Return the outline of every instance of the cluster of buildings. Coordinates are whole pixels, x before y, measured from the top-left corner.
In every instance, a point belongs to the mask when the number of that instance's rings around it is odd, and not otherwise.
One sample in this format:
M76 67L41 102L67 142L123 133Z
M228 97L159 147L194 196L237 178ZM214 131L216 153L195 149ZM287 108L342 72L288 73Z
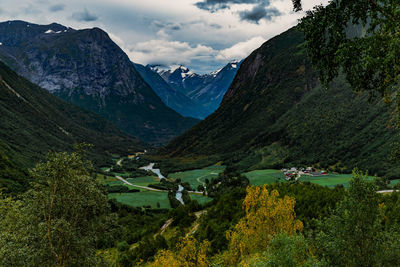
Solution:
M285 179L289 181L289 180L293 180L297 181L301 176L301 175L320 176L329 174L327 172L323 170L319 172L315 172L317 171L313 168L311 167L303 168L299 168L293 167L289 169L281 169L285 176Z

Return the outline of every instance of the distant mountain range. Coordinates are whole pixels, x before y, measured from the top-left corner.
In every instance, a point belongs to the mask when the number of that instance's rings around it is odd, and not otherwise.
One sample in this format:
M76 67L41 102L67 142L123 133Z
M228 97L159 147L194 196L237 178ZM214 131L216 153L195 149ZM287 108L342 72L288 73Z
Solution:
M242 61L232 61L220 70L207 74L201 75L194 73L184 66L177 66L169 70L165 70L159 66L145 66L134 64L137 70L145 80L168 106L185 116L193 117L203 119L209 115L217 109L225 93L229 87Z
M39 161L45 159L45 155L51 151L72 151L74 143L86 142L94 145L93 151L89 153L89 157L94 161L97 166L104 164L111 159L111 153L127 154L143 150L146 146L137 140L128 136L107 120L98 115L75 106L51 94L38 86L19 76L0 61L0 112L1 116L0 125L0 188L5 187L17 192L23 184L27 183L21 170L33 166Z
M181 133L195 124L197 120L190 118L185 118L165 105L138 73L127 56L109 37L106 32L98 28L79 30L75 30L55 23L48 25L38 25L21 21L10 21L0 23L0 60L4 62L19 74L67 101L99 114L113 122L124 131L145 141L157 144L164 143Z
M389 159L392 145L397 139L396 132L390 122L391 116L387 106L380 99L370 102L365 94L361 96L353 92L340 76L327 90L322 88L306 54L303 36L295 27L268 41L244 60L232 84L226 93L218 110L187 132L170 143L159 153L171 157L218 156L234 169L246 170L310 165L335 171L350 172L356 166L373 174L386 175L390 177L400 176L400 168ZM181 79L175 75L170 74L163 77L170 81L177 81L178 87Z

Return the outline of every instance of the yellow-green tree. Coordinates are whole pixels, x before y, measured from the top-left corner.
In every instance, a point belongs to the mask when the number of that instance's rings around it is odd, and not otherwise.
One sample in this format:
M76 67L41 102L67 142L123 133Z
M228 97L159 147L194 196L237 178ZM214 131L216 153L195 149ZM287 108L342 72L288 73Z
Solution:
M303 225L301 221L296 219L296 215L294 210L295 202L294 198L287 196L280 198L278 191L274 190L270 192L264 187L248 187L246 196L243 203L243 207L246 213L245 217L240 220L233 230L227 232L227 238L229 242L228 250L225 254L224 258L225 264L232 265L240 263L246 256L267 250L270 241L275 234L284 233L291 235L303 229Z
M209 242L206 240L200 243L192 236L184 237L181 242L177 245L176 251L166 250L160 250L155 257L155 261L146 265L156 267L160 266L181 267L190 267L194 266L203 267L209 266L209 262L207 258L207 252L210 246Z

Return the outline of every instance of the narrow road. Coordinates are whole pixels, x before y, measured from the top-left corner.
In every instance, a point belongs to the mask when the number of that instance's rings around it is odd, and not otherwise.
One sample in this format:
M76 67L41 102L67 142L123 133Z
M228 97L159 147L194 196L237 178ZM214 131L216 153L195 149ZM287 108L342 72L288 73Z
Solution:
M169 192L166 190L162 190L149 187L143 186L135 185L127 181L123 178L120 176L114 176L118 179L124 183L131 186L144 189L152 191L163 192Z

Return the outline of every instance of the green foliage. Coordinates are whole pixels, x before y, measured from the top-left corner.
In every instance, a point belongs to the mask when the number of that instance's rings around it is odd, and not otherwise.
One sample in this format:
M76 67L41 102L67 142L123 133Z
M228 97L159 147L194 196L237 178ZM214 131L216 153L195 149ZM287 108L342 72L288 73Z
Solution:
M346 196L338 205L334 213L320 224L320 232L317 234L315 246L320 256L326 260L330 265L339 266L392 266L400 264L400 260L398 256L399 238L399 232L393 230L384 228L383 219L383 204L380 205L378 196L376 192L377 188L374 184L366 181L363 174L356 170L353 172L354 178L351 182L349 190Z
M219 195L224 194L231 190L238 188L245 188L250 184L248 179L244 176L237 173L233 172L230 173L225 171L225 172L219 174L217 178L214 178L207 184L206 191L209 197L215 197Z
M317 226L315 220L318 219L325 218L330 215L337 205L343 198L345 194L345 191L343 187L337 187L332 189L307 182L301 182L299 183L286 183L272 184L267 186L267 190L278 190L281 195L285 195L293 197L296 199L295 211L298 219L299 219L304 223L305 229L313 229Z
M211 244L211 251L213 255L226 249L228 244L226 237L225 232L235 225L244 214L242 207L242 203L246 193L245 188L236 188L215 198L208 209L206 214L201 217L199 227L195 235L198 240L209 240Z
M111 186L107 184L105 187L106 192L109 193L131 193L140 192L140 190L136 189L131 189L126 186L122 185L117 185Z
M24 169L32 167L39 161L45 159L46 154L51 151L73 151L73 144L85 142L93 144L94 148L88 152L88 156L98 166L104 165L109 162L110 152L126 154L140 150L144 147L139 141L130 137L123 133L112 124L103 118L99 116L76 107L52 95L45 90L20 77L2 63L0 61L0 113L2 114L0 122L0 175L0 187L6 185L8 192L20 192L26 189L28 175Z
M361 1L350 0L346 1L332 1L326 6L318 6L307 12L307 16L301 20L301 28L305 35L307 50L315 67L319 73L319 78L326 87L338 75L340 70L344 72L347 80L352 88L357 91L368 91L373 95L378 93L390 100L394 91L396 104L399 104L398 91L398 83L400 68L400 62L397 56L400 52L400 39L398 34L400 27L399 2L390 0L383 0L379 1L371 0Z
M250 265L255 267L262 266L269 266L273 267L278 266L294 267L301 266L323 266L312 254L310 245L304 237L303 235L299 234L292 235L292 236L283 233L277 235L271 239L269 246L266 252L263 253L259 256L254 259L250 259Z
M20 200L5 199L0 201L1 216L0 221L0 261L2 266L19 265L37 266L42 265L52 266L56 265L63 266L92 266L98 262L96 255L96 244L113 220L109 215L109 210L106 196L101 186L89 174L91 164L83 159L81 154L75 152L70 154L66 153L53 153L48 156L47 162L37 164L31 174L34 179L31 189L22 195Z
M28 172L24 170L12 163L6 155L2 154L2 152L0 149L0 190L2 189L4 194L16 194L24 192L28 187L30 180L31 182L31 178L28 173ZM1 146L1 140L0 142L0 148Z

